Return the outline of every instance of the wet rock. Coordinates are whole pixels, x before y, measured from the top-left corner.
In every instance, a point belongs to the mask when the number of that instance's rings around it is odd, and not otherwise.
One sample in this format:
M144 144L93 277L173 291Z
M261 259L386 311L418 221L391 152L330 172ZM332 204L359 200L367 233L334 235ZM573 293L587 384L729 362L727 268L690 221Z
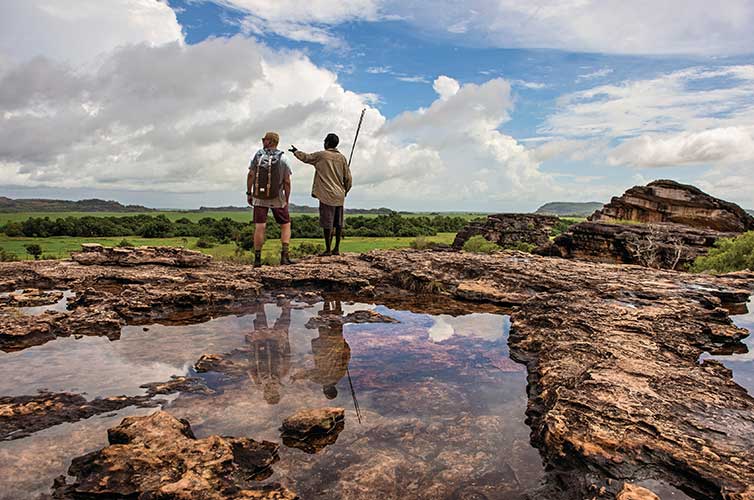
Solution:
M456 299L489 303L512 310L511 354L528 368L528 422L532 429L532 443L542 452L554 498L590 498L597 493L588 489L591 484L606 485L608 480L652 476L682 488L697 498L747 498L754 483L754 419L754 401L718 362L697 363L702 352L738 347L748 332L733 326L725 309L754 289L754 272L741 272L717 277L656 270L634 266L600 264L510 252L488 256L456 252L433 252L389 250L322 261L315 259L290 266L255 269L214 262L194 269L163 266L110 267L81 265L70 261L0 263L3 286L12 291L39 283L80 292L90 287L98 291L68 315L39 315L49 320L39 335L56 335L61 324L80 309L94 318L109 313L129 324L148 318L169 323L177 312L181 321L193 322L207 314L240 310L262 290L293 289L352 293L373 285L376 302L398 296L439 313ZM389 465L373 473L367 460L349 469L350 477L360 477L378 491L382 484L392 494ZM10 312L0 312L1 333L16 321ZM363 493L362 484L345 481L342 492ZM405 468L407 475L430 474L417 463ZM395 458L387 448L383 450L384 464ZM86 329L93 335L100 328L92 321ZM379 369L379 360L365 360L375 368ZM618 494L607 487L605 499Z
M345 413L343 408L329 407L317 409L308 409L302 410L288 417L283 421L281 429L284 434L303 436L314 433L327 433L333 430L338 423L344 421Z
M616 500L661 500L658 496L649 490L640 486L629 483L625 483L616 496Z
M94 416L118 410L130 406L150 407L157 406L158 402L152 401L150 396L121 396L95 399L88 402L82 395L67 393L50 393L44 392L37 395L31 396L0 397L0 441L17 439L25 437L35 432L66 422L74 422Z
M168 382L157 382L140 385L140 388L147 388L147 395L151 397L179 392L182 393L190 393L211 394L215 392L208 388L202 379L195 377L177 377L173 376Z
M142 247L105 247L99 244L91 243L86 243L82 245L82 252L71 252L71 258L78 263L84 265L117 266L129 266L152 265L183 267L197 267L204 266L211 260L211 256L196 251L188 250L183 248L146 246Z
M472 236L481 235L486 239L499 245L504 248L514 246L520 243L530 243L538 245L542 245L548 242L552 230L559 221L559 217L536 214L513 214L499 214L489 215L485 221L471 221L458 232L453 243L453 248L460 249Z
M278 460L278 445L266 441L258 442L252 439L211 436L204 439L196 439L188 422L179 420L164 412L160 411L146 417L126 417L119 426L108 430L109 446L73 460L68 473L76 478L71 485L62 478L55 482L53 497L60 499L91 498L198 498L210 500L255 498L260 499L293 499L298 497L282 486L276 484L261 486L250 482L269 476L272 464Z
M304 435L289 434L285 433L281 434L282 442L286 447L299 449L309 454L315 454L336 442L340 433L344 428L344 421L339 421L328 433L315 433Z
M64 296L63 292L58 290L42 291L33 287L16 293L11 293L4 297L0 297L0 304L16 307L34 307L54 304L61 300Z
M737 233L754 230L754 218L738 205L713 197L690 185L681 184L671 180L659 180L650 183L646 186L635 186L625 192L622 196L612 198L611 202L590 216L589 221L612 222L618 220L627 220L645 223L660 223L664 222L675 223L695 228Z

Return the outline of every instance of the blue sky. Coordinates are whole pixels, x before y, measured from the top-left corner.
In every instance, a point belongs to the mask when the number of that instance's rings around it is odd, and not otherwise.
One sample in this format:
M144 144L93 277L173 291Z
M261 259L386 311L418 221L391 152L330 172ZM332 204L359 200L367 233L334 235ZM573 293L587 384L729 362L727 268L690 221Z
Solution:
M257 146L257 134L273 127L283 134L283 143L314 150L326 132L337 131L348 150L360 108L369 109L354 161L355 188L347 204L360 207L383 206L413 210L528 211L547 201L605 201L633 185L671 177L748 207L754 207L754 37L748 28L754 20L753 0L732 0L712 10L705 2L666 0L651 2L544 0L537 2L394 2L390 0L346 0L335 9L327 2L283 0L271 5L257 0L114 0L108 12L92 0L74 0L65 16L52 0L9 0L2 8L6 35L0 35L0 99L5 132L0 133L0 196L104 197L152 206L193 208L202 205L242 205L243 164ZM294 162L294 203L309 204L310 169ZM42 134L43 140L29 141L29 134Z

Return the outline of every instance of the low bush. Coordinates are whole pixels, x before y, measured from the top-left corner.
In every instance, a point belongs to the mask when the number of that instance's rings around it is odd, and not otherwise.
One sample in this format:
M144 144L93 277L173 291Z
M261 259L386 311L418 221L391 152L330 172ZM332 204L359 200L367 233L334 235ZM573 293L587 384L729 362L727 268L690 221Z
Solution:
M206 249L215 247L215 243L212 238L207 237L200 237L197 241L195 245L198 248L202 248Z
M320 243L304 242L292 247L290 251L290 255L294 258L298 258L309 255L316 255L324 252L324 245Z
M411 241L410 243L410 247L414 249L423 250L428 248L431 244L425 237L420 236Z
M38 244L33 243L29 244L23 245L29 255L33 256L35 260L39 260L39 259L42 254L42 249L40 245Z
M754 231L750 231L735 238L723 238L715 242L715 246L710 250L706 256L701 256L696 259L690 269L693 272L704 272L723 273L736 271L746 269L754 270Z
M126 247L134 247L135 245L131 242L128 240L124 238L117 244L117 247L125 248Z
M7 251L3 249L0 249L0 262L5 262L18 261L19 259L17 255L15 253Z
M515 245L511 245L506 247L506 249L519 251L527 253L531 253L537 246L536 244L525 242L520 242Z
M468 252L489 254L495 252L500 251L502 248L498 245L485 239L482 235L476 235L467 240L463 247L463 250Z

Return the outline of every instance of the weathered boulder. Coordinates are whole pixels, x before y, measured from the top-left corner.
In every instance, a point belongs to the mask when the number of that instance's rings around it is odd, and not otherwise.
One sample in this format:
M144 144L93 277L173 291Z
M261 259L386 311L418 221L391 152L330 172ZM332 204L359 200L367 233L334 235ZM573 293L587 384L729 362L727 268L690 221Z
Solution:
M97 398L88 402L82 395L67 393L53 393L43 392L33 396L0 397L0 441L10 440L22 438L43 429L66 422L74 422L100 414L115 411L129 406L154 407L159 403L150 400L151 396L119 396L104 398Z
M343 421L345 413L343 408L329 407L317 409L304 409L288 417L283 421L281 429L284 433L300 435L301 436L313 433L327 433L334 429L338 422Z
M340 408L326 407L328 408L302 410L286 418L281 427L281 438L285 446L299 449L310 454L315 454L327 446L335 443L340 433L344 428L344 409Z
M546 215L508 213L510 214L497 214L489 215L485 221L471 221L457 233L453 244L454 248L460 249L472 236L481 235L486 239L499 245L504 248L514 246L520 243L527 243L542 245L548 242L553 228L559 221L559 217Z
M278 445L267 441L258 442L252 439L214 436L196 440L188 422L177 419L162 410L146 417L126 417L119 426L108 430L110 446L74 459L67 473L76 479L70 486L64 477L59 478L54 486L53 498L62 499L93 498L168 498L183 499L200 498L210 500L257 498L262 499L296 499L296 495L280 485L255 486L252 481L264 479L271 474L271 467L278 459Z
M125 266L156 265L183 267L197 267L204 266L211 260L211 256L199 252L177 247L159 247L153 246L131 247L107 247L94 243L82 244L82 252L72 252L70 257L81 265Z
M656 180L645 186L636 186L628 190L621 197L613 197L610 203L590 216L589 220L597 222L613 222L617 220L627 220L648 223L658 223L667 222L681 224L695 228L706 229L723 232L733 232L737 233L754 230L754 218L738 205L713 197L690 185L681 184L671 180Z
M725 237L733 237L737 233L726 233L704 228L694 228L678 224L663 223L653 224L625 224L593 222L588 221L571 226L568 231L558 236L552 241L535 249L533 253L541 255L618 264L634 264L660 269L685 269L699 256L707 253L717 239Z

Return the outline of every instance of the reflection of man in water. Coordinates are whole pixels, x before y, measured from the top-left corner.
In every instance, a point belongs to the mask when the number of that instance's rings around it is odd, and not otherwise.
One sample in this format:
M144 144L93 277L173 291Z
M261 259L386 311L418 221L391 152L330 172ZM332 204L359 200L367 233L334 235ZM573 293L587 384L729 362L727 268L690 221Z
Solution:
M337 397L336 384L346 375L351 353L350 348L343 336L343 324L339 321L332 321L318 327L319 337L311 340L312 350L314 356L315 368L308 377L314 382L323 386L323 392L328 399L333 399ZM340 301L334 301L331 305L329 301L324 303L323 308L318 314L325 316L332 315L342 316L342 310Z
M246 340L250 347L250 356L249 375L255 384L262 387L264 400L269 404L277 404L281 398L280 389L282 380L287 374L290 368L291 353L289 339L289 329L291 321L291 306L286 302L281 305L281 312L272 329L268 327L264 304L257 304L256 315L254 321L254 331L246 335Z

